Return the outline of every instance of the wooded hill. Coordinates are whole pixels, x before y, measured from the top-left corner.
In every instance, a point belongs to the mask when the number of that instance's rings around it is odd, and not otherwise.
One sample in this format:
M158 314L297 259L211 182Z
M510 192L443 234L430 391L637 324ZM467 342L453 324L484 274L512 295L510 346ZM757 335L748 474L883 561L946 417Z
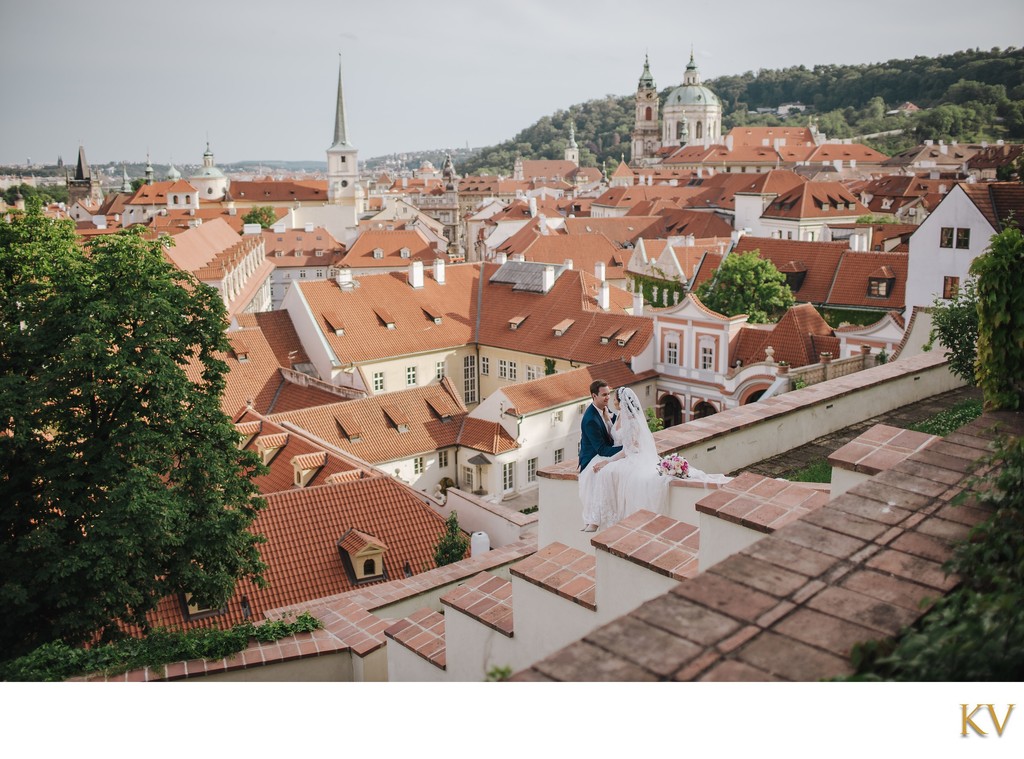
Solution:
M1024 142L1024 49L967 50L932 58L923 56L872 64L799 66L778 70L762 70L703 81L723 102L723 133L735 126L756 125L806 124L811 117L828 138L854 138L889 155L929 139L966 142L1005 140L1009 142ZM460 174L511 174L516 155L526 159L562 159L567 142L570 120L575 126L581 165L614 168L620 159L630 160L631 135L634 124L634 93L588 101L544 117L506 142L484 149L455 167ZM758 114L755 110L800 102L808 111L784 119L771 114ZM923 110L912 115L886 115L907 100ZM902 129L902 134L877 139L861 136ZM674 82L660 91L662 102L682 82Z

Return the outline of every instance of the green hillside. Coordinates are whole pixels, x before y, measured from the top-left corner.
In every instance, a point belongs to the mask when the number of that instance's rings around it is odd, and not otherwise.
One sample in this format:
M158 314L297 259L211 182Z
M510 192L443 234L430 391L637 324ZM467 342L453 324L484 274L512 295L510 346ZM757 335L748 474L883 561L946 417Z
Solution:
M968 50L932 58L922 56L873 64L800 66L777 70L763 70L702 81L723 100L723 131L739 125L780 125L788 122L776 115L756 113L758 108L775 108L785 103L802 102L809 110L789 117L788 123L805 124L812 117L828 138L856 138L889 155L928 139L967 142L1005 140L1011 142L1024 142L1024 50L1015 48L986 50ZM481 150L455 166L460 174L510 174L517 154L526 159L562 159L572 121L575 125L581 165L614 167L620 159L629 160L634 114L634 92L621 96L588 101L544 117L505 142ZM909 116L885 114L908 100L923 110ZM861 136L902 129L901 134L879 138ZM662 102L680 82L672 82L660 91Z

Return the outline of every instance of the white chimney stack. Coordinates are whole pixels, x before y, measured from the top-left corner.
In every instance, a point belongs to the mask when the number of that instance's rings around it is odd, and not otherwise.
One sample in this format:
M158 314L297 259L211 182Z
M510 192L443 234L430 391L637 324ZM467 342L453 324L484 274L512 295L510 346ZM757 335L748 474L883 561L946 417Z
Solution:
M247 223L243 225L243 235L251 235L260 234L262 230L261 224L255 223Z
M727 135L725 139L725 144L728 151L732 152L733 148L733 135Z
M635 291L633 294L633 316L642 316L644 308L643 295L641 291Z
M304 226L304 232L308 233L312 233L313 232L315 227L313 223L306 223Z
M606 264L602 261L598 261L595 265L595 275L598 280L605 283L606 277Z
M564 267L568 270L573 270L573 268L574 264L573 259L565 259L564 262Z
M546 236L549 232L546 220L546 217L542 214L538 215L539 225L539 233Z
M435 281L439 284L445 284L445 263L443 259L437 258L434 263L434 275Z
M500 265L506 264L507 258L506 253L502 252L496 253L496 262Z
M536 197L530 197L528 203L529 201L529 213L531 218L537 217L537 204Z
M352 271L348 268L343 268L337 271L336 280L337 283L340 289L352 284Z
M605 311L609 310L610 306L610 286L607 281L603 281L599 291L598 304L601 309Z
M410 263L409 268L408 280L410 285L415 289L419 289L423 287L423 265L422 261L414 261Z
M553 265L546 265L543 270L542 283L542 292L547 293L552 289L555 280L554 269Z

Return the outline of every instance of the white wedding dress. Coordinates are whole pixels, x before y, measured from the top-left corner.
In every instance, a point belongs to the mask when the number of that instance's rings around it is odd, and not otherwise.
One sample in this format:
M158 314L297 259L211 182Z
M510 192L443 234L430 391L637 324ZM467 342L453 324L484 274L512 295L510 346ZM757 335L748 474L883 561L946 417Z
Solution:
M616 422L612 428L612 436L616 445L623 445L622 453L618 458L595 457L579 478L584 524L595 524L603 529L642 509L664 515L668 510L669 485L673 478L659 473L658 465L661 460L639 399L630 388L619 388L616 392L619 408ZM691 466L688 479L695 481L723 484L732 479L722 474L708 474ZM593 473L593 465L602 462L607 462L597 473Z

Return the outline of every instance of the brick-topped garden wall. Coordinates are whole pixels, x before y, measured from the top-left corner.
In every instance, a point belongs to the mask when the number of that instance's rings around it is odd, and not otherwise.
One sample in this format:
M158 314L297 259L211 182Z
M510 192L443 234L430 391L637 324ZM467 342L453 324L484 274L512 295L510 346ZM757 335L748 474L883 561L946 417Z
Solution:
M965 489L972 473L989 474L975 463L984 456L999 431L1017 436L1024 432L1024 415L1004 412L985 415L956 432L931 444L884 472L678 586L513 676L516 681L623 681L668 680L693 681L822 680L850 673L849 652L857 642L894 636L924 613L921 602L952 590L959 581L941 570L954 547L988 513L973 504L954 505L950 502Z

